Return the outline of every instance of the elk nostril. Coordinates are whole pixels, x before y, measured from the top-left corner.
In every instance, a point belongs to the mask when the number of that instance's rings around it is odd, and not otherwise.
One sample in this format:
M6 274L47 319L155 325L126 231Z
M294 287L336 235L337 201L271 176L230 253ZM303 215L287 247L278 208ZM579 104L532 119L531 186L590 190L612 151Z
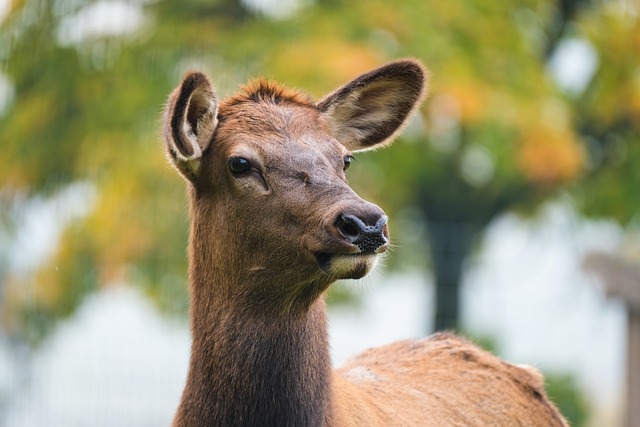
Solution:
M386 215L382 215L376 223L374 227L374 230L383 233L388 232L387 221L388 219Z
M336 226L339 232L342 236L350 241L357 239L361 232L360 228L358 225L350 215L343 215L345 214L339 216L336 222Z

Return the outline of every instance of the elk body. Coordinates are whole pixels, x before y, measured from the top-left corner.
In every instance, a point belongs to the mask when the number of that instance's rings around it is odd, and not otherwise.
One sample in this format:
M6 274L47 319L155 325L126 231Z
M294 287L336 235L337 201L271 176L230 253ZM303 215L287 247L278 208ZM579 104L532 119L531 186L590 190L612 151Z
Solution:
M189 279L191 328L193 340L187 381L174 422L175 427L204 426L565 426L565 421L544 393L541 376L535 370L508 364L452 334L438 334L423 340L403 341L363 352L338 370L331 369L323 294L336 279L361 278L369 272L389 244L387 217L379 207L360 198L346 183L345 173L353 152L380 147L390 142L422 100L425 92L425 70L416 60L401 60L370 71L314 103L304 95L265 81L254 82L232 97L219 102L209 80L201 73L189 73L167 101L164 132L166 152L172 164L187 181L190 202Z

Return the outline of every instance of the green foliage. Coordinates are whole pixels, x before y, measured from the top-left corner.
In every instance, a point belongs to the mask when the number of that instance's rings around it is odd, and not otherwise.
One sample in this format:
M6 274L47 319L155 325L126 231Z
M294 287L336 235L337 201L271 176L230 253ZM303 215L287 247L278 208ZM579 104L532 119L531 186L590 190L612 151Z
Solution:
M574 16L574 30L592 42L600 54L600 67L588 91L578 98L562 95L546 73L545 60L559 9L552 0L522 0L506 6L502 0L427 2L421 0L319 1L309 4L289 19L273 20L254 14L236 0L194 1L163 0L137 3L144 20L133 33L90 35L74 42L61 37L71 19L97 2L26 0L13 3L9 14L0 25L0 69L13 86L13 100L0 118L0 201L11 207L13 198L50 194L76 180L89 180L98 187L98 200L91 214L64 232L57 254L37 271L20 278L5 271L6 297L1 302L14 329L22 329L32 319L38 319L38 338L58 319L72 312L84 295L97 287L123 280L137 283L164 308L183 313L187 218L183 183L166 164L159 141L159 119L166 96L187 69L196 67L210 73L220 93L226 95L252 75L263 75L306 90L318 97L347 80L392 58L412 55L423 60L431 70L431 97L395 149L360 155L350 172L355 188L415 228L416 220L460 222L481 230L495 215L515 207L531 209L568 182L587 213L614 216L624 222L637 214L638 113L640 106L637 72L638 22L601 2L594 2ZM399 229L395 235L402 238L395 258L426 262L426 243L410 239L416 232Z
M557 405L561 412L573 427L581 427L587 424L589 413L589 406L586 398L582 393L574 377L567 374L549 374L548 372L545 376L545 387L549 398Z
M637 13L606 2L598 2L596 7L584 10L577 21L574 37L584 37L593 44L599 57L599 64L594 78L583 94L573 100L577 127L583 139L585 150L588 154L588 169L584 178L575 189L579 205L587 215L616 218L622 225L629 225L640 213L640 194L632 189L638 188L640 178L636 170L640 157L640 57L633 53L640 51L640 20Z

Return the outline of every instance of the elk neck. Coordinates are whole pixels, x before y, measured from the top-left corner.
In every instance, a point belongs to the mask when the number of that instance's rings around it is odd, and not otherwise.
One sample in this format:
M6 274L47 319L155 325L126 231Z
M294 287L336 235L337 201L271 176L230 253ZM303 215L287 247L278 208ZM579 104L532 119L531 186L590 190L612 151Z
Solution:
M282 311L262 311L247 303L243 296L234 294L234 289L247 289L247 281L264 281L253 285L276 290L282 283L269 283L263 276L252 274L246 263L238 259L243 255L229 252L227 236L219 235L211 242L211 226L214 212L197 212L199 208L192 203L192 219L189 248L190 314L192 341L191 357L186 385L174 424L175 427L206 425L316 426L329 424L331 416L331 369L326 328L326 311L323 298L319 298L304 310ZM224 255L216 245L226 245Z

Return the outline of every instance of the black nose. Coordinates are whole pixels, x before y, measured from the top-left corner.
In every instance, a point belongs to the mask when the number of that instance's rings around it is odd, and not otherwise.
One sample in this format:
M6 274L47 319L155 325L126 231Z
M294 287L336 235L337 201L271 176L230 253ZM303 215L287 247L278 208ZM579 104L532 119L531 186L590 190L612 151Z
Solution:
M341 236L348 242L355 245L364 253L373 253L382 246L387 244L386 227L387 219L386 215L379 215L366 221L355 215L351 214L342 214L338 216L335 224Z

